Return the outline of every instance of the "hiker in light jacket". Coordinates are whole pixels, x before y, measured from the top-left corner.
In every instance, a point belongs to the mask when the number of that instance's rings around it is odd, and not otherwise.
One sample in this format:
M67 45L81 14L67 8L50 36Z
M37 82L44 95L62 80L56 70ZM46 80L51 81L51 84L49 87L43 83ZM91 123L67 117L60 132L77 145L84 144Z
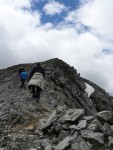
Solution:
M37 101L35 102L39 102L40 96L40 92L42 91L44 84L44 80L43 80L45 76L45 72L43 68L42 68L40 63L37 63L35 68L34 66L30 73L28 80L29 81L28 86L28 87L31 86L33 95L32 96L33 98L37 98Z

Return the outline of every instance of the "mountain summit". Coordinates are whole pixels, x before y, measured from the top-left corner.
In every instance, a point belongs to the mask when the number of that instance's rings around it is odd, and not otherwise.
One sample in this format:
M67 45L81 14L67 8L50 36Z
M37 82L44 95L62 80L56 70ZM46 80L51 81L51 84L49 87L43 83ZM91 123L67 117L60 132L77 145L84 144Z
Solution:
M21 64L4 69L0 70L0 149L3 150L93 150L102 150L113 149L113 109L113 97L109 95L106 91L97 85L87 79L85 79L78 74L76 69L68 65L68 64L57 58L40 63L45 70L46 74L44 80L45 84L43 92L41 94L41 98L40 103L37 104L31 96L30 90L24 90L20 88L20 82L18 72L20 67L23 65L28 73L34 64Z

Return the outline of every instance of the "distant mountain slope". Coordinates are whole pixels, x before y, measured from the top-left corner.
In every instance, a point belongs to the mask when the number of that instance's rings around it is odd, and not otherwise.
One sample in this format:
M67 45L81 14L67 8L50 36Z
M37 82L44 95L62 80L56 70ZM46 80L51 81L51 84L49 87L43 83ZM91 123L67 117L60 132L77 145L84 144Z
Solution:
M54 108L54 106L58 105L59 104L66 104L67 107L72 108L83 108L86 110L86 114L91 113L95 114L97 112L105 109L110 110L112 109L113 103L113 97L112 97L101 88L97 85L90 81L79 76L76 72L73 67L71 67L67 64L61 60L60 60L56 58L41 63L43 67L44 67L46 72L45 81L45 86L44 90L42 94L41 102L42 102L46 103L49 107ZM20 82L18 74L18 71L19 67L24 66L28 72L29 72L31 68L34 64L21 64L19 65L13 66L6 69L0 70L0 101L9 102L13 99L17 100L25 97L26 99L30 97L31 95L28 90L24 90L26 91L20 89ZM88 93L86 93L85 88L86 90L86 86L85 82L91 86L96 90L92 93L90 98L88 97Z

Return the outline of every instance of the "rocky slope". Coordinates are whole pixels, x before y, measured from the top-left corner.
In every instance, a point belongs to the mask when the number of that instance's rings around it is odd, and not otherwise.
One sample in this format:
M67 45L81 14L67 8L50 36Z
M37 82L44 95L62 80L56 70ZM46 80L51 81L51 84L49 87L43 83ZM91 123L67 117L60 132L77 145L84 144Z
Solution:
M92 82L80 76L75 69L67 64L61 60L56 58L41 63L46 70L45 83L44 89L41 95L40 103L37 104L34 99L31 98L31 94L28 90L20 89L20 83L18 75L18 71L19 67L24 66L28 72L34 64L22 64L10 67L9 68L0 70L0 149L3 150L53 150L93 150L102 150L113 149L113 132L112 128L113 122L113 114L112 110L113 106L113 98L103 89L98 86ZM88 98L88 94L86 91L86 83L94 88L94 92Z

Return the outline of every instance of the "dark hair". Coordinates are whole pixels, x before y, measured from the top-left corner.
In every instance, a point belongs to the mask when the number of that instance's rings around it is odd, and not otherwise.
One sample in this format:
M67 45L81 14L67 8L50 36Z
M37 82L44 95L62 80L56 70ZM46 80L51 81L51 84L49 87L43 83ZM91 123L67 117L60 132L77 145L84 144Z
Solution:
M19 70L23 70L21 71L25 70L25 67L20 67Z
M36 66L39 67L42 65L39 63L38 62Z

